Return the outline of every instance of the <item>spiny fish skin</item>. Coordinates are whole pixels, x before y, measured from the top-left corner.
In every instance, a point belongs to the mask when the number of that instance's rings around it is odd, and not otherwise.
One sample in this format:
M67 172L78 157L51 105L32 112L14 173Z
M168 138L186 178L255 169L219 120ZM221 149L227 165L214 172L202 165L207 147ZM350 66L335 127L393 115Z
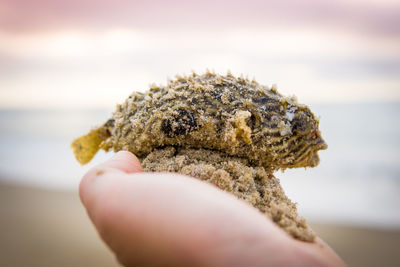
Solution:
M318 150L328 148L318 129L319 121L308 107L297 103L295 99L282 96L274 87L270 88L241 77L237 78L230 74L223 76L208 72L202 75L193 74L189 76L179 77L168 82L167 86L158 86L154 85L145 93L133 93L123 104L118 106L111 119L99 128L106 129L109 134L105 138L100 147L106 150L128 150L139 156L143 157L151 152L156 148L171 146L208 149L220 151L232 156L247 158L254 166L262 166L271 171L282 169L298 167L314 167L319 163Z

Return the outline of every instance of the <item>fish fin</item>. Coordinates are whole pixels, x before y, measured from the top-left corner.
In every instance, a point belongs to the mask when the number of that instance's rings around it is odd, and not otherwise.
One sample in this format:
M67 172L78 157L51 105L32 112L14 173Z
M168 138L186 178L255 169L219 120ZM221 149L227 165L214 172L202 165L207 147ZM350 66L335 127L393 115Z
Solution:
M76 139L71 143L71 147L75 156L76 160L82 165L83 165L91 161L91 160L99 150L102 142L110 136L110 134L107 129L103 126L93 129L87 134Z

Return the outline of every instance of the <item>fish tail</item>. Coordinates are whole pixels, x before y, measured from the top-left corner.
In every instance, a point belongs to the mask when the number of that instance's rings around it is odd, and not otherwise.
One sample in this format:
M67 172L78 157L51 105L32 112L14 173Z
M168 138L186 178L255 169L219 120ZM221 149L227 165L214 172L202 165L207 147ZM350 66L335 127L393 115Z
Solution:
M91 161L91 160L99 150L102 142L110 136L109 131L103 126L93 129L87 134L76 139L72 142L71 147L76 159L79 163L83 165Z

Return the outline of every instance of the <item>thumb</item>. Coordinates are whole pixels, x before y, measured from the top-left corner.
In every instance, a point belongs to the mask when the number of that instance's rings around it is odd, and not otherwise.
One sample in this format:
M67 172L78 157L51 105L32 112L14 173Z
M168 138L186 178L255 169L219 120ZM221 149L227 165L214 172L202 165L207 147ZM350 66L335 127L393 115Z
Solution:
M107 161L96 166L88 171L83 177L80 183L79 188L79 192L80 198L85 207L89 209L87 205L90 201L96 194L96 190L95 181L99 179L102 176L108 177L108 176L112 175L117 178L116 173L123 174L135 173L139 172L143 172L140 162L136 156L130 152L126 151L118 151L112 158Z

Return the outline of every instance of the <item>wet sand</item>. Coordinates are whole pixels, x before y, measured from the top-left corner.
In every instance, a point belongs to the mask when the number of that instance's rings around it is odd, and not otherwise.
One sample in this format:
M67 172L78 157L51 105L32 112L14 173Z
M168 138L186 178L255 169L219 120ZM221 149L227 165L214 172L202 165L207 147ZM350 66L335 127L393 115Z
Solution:
M81 205L77 193L69 192L60 192L41 189L0 184L0 266L60 266L83 266L119 266L113 255L102 242L95 231L86 215L85 209ZM388 231L342 226L314 224L310 222L313 229L351 266L400 266L400 231Z

